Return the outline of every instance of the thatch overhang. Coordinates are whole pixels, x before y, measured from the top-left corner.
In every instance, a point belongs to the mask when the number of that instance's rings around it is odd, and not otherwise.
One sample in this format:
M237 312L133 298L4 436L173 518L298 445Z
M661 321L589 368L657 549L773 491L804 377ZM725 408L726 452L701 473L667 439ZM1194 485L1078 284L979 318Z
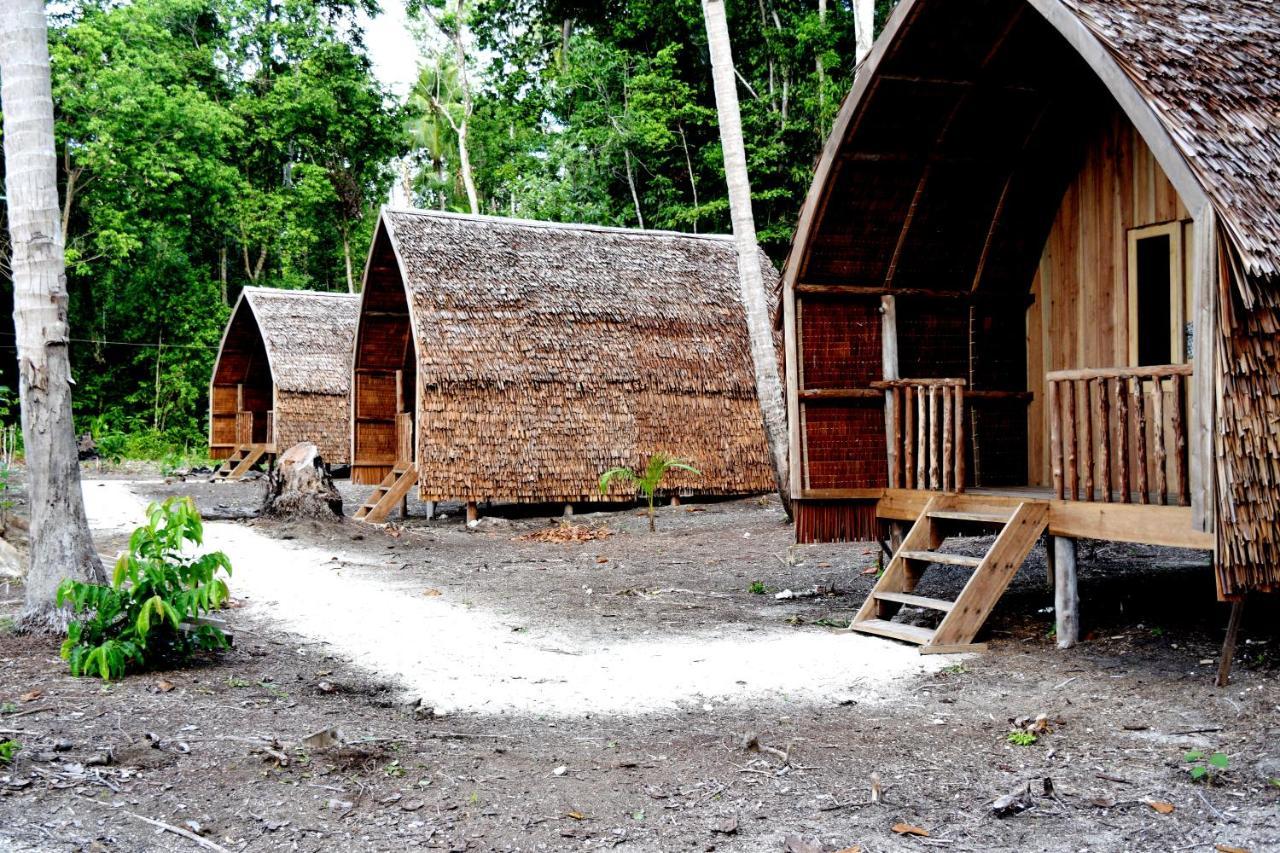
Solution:
M355 360L355 475L374 478L384 473L392 448L391 420L396 410L413 411L416 428L414 445L422 497L436 500L599 501L594 485L602 471L615 465L640 466L657 450L691 461L704 475L670 477L672 490L716 495L769 491L771 478L761 426L732 240L726 238L386 208L381 215L367 269ZM776 287L776 271L762 254L767 280ZM615 489L611 499L630 498L630 493Z
M965 377L975 391L1026 391L1025 340L1010 331L1023 325L1029 291L1063 196L1095 143L1119 115L1140 135L1197 227L1197 292L1206 298L1199 328L1220 332L1196 337L1197 402L1192 408L1192 501L1199 524L1218 533L1219 589L1225 595L1280 585L1280 542L1276 531L1280 492L1280 382L1277 378L1280 268L1280 4L1255 0L901 0L855 80L820 159L784 272L789 335L795 333L795 289L834 287L899 295L901 375ZM813 404L802 420L794 376L804 375L804 388L846 387L880 378L877 305L868 298L805 314L807 343L789 366L793 460L801 458L799 429L840 449L841 459L817 471L823 486L885 486L883 421L874 404ZM1016 443L1026 417L991 405L976 415L972 438L988 448ZM1017 484L1025 448L1015 448L1008 461L986 466L988 476ZM950 307L922 305L923 294L956 296ZM796 476L812 463L791 466Z
M284 448L300 441L315 441L327 462L344 463L349 460L349 425L350 361L359 307L358 295L255 287L245 287L235 305L223 337L211 382L211 447L218 448L234 440L234 416L237 410L273 413L271 418L261 417L261 441ZM270 423L273 435L264 434Z

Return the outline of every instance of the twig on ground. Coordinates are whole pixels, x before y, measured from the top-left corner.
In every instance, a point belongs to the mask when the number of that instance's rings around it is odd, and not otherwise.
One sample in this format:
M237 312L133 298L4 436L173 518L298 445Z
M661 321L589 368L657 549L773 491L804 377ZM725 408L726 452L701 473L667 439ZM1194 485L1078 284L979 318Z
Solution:
M1232 823L1236 822L1235 818L1227 816L1217 808L1205 797L1201 791L1197 790L1195 792L1204 804L1223 822Z
M231 853L227 849L213 842L185 829L131 812L124 812L129 816L154 826L160 829L188 839L204 848L222 853Z
M54 706L42 706L35 708L29 709L6 715L10 719L36 714L45 711L50 711L55 710Z

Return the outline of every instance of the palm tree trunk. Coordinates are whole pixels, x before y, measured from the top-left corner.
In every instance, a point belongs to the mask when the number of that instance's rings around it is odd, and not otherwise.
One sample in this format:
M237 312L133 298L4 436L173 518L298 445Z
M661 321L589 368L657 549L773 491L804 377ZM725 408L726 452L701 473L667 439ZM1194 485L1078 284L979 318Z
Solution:
M871 51L874 40L874 26L875 4L874 0L855 0L854 8L855 16L855 65L861 63Z
M72 416L64 248L56 180L56 155L46 19L43 0L9 0L0 21L0 100L3 110L8 215L11 240L21 411L28 474L31 546L22 626L35 629L65 629L67 613L55 607L56 588L67 577L105 583L105 574L93 546L84 509Z
M745 309L756 381L757 395L779 494L789 517L791 513L788 483L788 440L784 394L777 359L767 294L765 290L751 204L751 195L729 37L723 0L702 0L707 30L734 237L737 246L740 287Z

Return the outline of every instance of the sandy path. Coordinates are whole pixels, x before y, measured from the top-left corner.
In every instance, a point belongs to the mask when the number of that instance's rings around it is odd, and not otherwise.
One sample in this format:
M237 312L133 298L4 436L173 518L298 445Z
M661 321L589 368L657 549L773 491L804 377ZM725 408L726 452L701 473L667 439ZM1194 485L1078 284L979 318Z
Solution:
M868 636L764 628L748 632L737 626L682 636L647 635L635 640L602 645L598 638L574 634L573 625L516 633L494 614L421 593L429 581L416 572L399 579L351 563L352 556L269 538L246 526L215 522L206 524L206 547L226 551L235 568L231 591L254 615L318 641L381 676L396 680L438 710L489 713L532 713L559 716L638 713L727 703L750 705L811 703L828 704L848 696L862 703L900 697L917 675L951 663L947 656L919 656L914 648ZM102 531L130 530L142 519L145 503L122 481L85 482L86 505L92 528Z

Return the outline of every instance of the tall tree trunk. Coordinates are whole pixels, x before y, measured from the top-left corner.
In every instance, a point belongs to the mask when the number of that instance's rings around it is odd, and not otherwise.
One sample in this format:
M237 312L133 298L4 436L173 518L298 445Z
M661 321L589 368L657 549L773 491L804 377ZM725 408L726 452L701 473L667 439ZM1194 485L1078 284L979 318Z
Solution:
M681 122L677 127L683 150L690 182L694 211L692 229L694 233L698 233L699 209L699 197L696 180L685 130Z
M28 476L31 544L23 627L65 630L68 612L55 608L56 587L67 577L105 583L105 573L93 547L84 508L72 417L64 248L57 188L55 136L44 0L8 0L0 22L0 103L2 107L8 214L11 241L21 412Z
M874 41L874 28L875 0L855 0L854 8L855 16L855 64L860 64L870 52Z
M826 78L825 67L822 52L822 48L820 44L817 55L815 65L818 86L819 120L825 125L825 92ZM826 27L826 20L828 8L828 0L818 0L817 13L818 11L819 26L825 35ZM826 138L825 130L820 134L820 138Z
M733 230L738 254L739 277L754 365L757 394L779 494L790 517L791 512L789 491L788 444L785 402L770 319L769 299L764 286L751 203L751 195L729 37L723 0L702 0L709 45Z
M623 147L624 154L625 170L628 184L638 222L638 226L641 230L645 228L645 223L642 212L633 170L632 159L629 148Z
M466 63L467 59L463 37L464 28L466 24L466 0L458 0L455 12L456 20L453 38L463 99L463 113L462 120L455 129L458 139L460 166L471 214L479 214L478 198L469 153L468 137L469 121L474 109L472 95Z
M352 260L349 231L345 226L342 230L342 238L344 255L345 273L349 294L355 294Z

